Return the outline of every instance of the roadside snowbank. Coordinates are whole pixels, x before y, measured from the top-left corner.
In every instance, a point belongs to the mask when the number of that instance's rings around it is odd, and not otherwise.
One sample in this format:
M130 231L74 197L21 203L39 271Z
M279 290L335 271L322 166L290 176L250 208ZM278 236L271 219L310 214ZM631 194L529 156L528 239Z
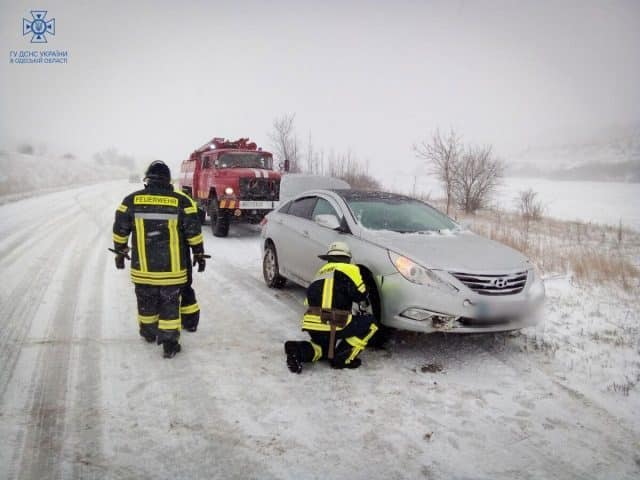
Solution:
M120 178L126 178L129 172L126 168L113 165L99 165L94 162L82 160L74 157L60 157L22 154L15 152L0 151L0 195L11 201L18 199L31 192L42 191L50 191L55 189Z

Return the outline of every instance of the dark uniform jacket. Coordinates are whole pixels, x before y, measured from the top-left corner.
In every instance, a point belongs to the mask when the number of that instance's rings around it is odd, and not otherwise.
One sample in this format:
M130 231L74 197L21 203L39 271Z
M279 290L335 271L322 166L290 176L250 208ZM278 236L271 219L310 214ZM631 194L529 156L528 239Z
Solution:
M128 195L117 209L113 229L113 238L115 249L120 250L127 246L128 236L132 233L131 258L131 277L135 284L162 286L175 285L184 285L187 281L187 266L191 260L187 245L196 253L203 253L203 238L196 205L191 198L179 191L174 191L171 185L159 185L151 184L144 189Z
M347 263L329 262L318 271L314 279L307 289L307 303L310 308L303 318L302 329L312 331L329 331L331 326L323 322L317 312L318 307L325 310L352 311L352 303L367 300L366 287L361 275L359 266ZM345 327L351 322L352 316L349 312ZM342 329L338 326L337 331Z

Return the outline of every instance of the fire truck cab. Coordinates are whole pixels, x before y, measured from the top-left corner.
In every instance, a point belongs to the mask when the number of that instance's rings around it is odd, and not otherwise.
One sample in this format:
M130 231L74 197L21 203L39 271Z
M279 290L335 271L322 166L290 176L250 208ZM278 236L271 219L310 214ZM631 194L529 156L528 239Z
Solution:
M235 141L231 141L216 137L193 152L188 159L181 163L180 188L194 199L198 206L201 220L204 224L207 213L210 217L212 231L215 236L223 237L228 236L230 222L259 223L265 215L278 205L279 198L281 174L273 169L273 157L271 153L264 151L247 138L241 138Z

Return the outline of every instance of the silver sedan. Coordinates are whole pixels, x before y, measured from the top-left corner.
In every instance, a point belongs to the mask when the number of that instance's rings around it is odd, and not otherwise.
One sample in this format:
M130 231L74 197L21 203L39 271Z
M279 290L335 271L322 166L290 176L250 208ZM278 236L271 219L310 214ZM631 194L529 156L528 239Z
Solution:
M527 258L520 253L504 245L475 234L424 202L395 194L344 189L340 190L314 190L303 193L284 203L266 217L262 226L263 270L265 281L271 288L282 288L288 279L303 286L308 285L323 262L319 257L331 242L339 240L347 243L352 250L354 263L360 266L369 288L374 314L384 326L423 332L445 331L465 333L507 331L535 324L538 317L535 312L544 301L545 293L543 282Z

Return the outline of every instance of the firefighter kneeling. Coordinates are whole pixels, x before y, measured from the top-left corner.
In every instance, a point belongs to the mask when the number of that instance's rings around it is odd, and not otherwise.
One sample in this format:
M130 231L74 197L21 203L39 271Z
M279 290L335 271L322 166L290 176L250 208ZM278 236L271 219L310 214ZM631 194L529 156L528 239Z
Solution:
M317 273L307 290L307 310L303 318L302 329L309 333L312 341L286 341L285 346L287 366L292 373L301 373L303 362L315 362L321 359L328 359L333 368L358 368L362 362L358 357L378 329L374 322L374 317L369 314L352 315L353 304L368 304L367 290L358 266L351 264L351 251L345 242L335 242L330 245L327 253L318 257L328 261Z

